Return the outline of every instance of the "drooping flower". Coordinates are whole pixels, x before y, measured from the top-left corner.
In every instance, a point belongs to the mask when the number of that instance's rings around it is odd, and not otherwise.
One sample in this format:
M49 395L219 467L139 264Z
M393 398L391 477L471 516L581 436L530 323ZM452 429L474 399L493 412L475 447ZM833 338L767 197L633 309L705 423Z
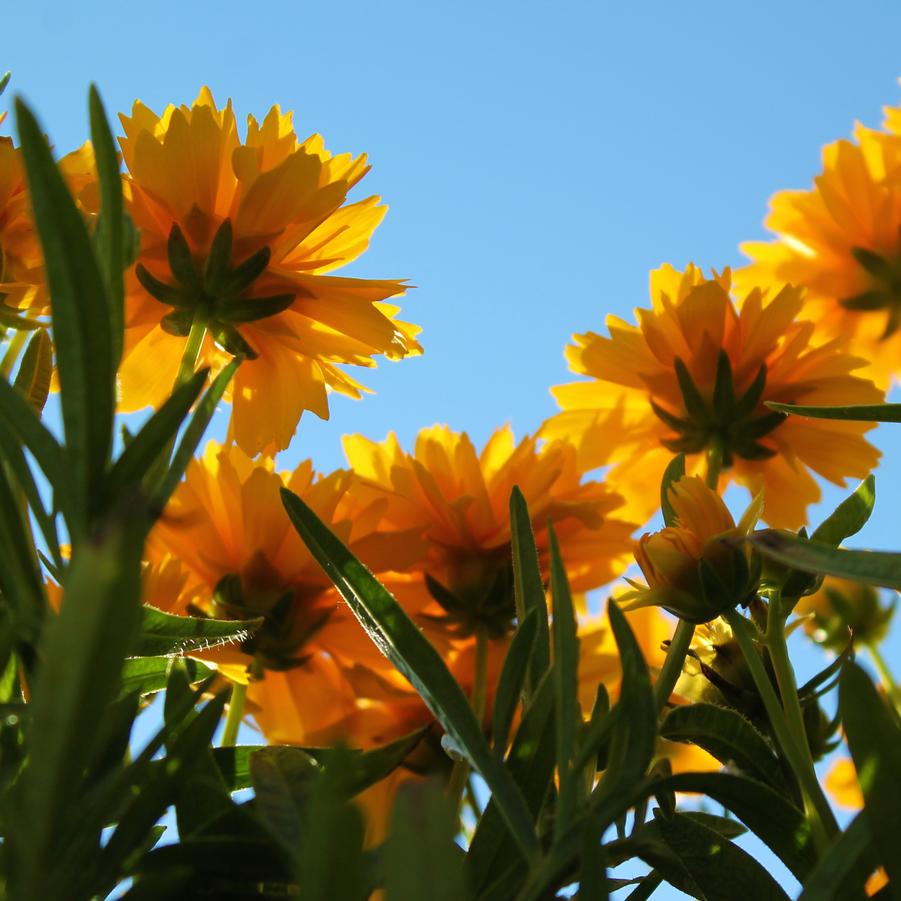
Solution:
M797 528L805 522L807 505L819 498L820 490L810 471L842 486L846 477L865 477L880 455L863 437L873 424L787 417L764 406L767 401L821 405L880 402L884 395L871 381L853 373L864 363L841 349L838 341L814 344L812 323L795 321L803 303L801 290L785 286L772 297L755 287L747 293L739 309L730 297L730 272L706 278L692 265L683 274L667 265L651 273L652 309L638 309L638 327L608 316L609 338L591 332L578 336L566 352L572 370L592 378L551 389L563 410L546 422L540 434L550 439L567 438L576 443L583 469L614 463L605 479L631 501L636 515L645 519L657 508L660 479L674 452L686 453L688 472L702 472L706 454L714 453L722 463L720 488L735 480L755 494L764 489L764 518L775 527Z
M346 204L347 194L369 170L365 156L330 155L318 134L299 142L290 115L273 106L261 124L249 116L246 137L242 142L230 102L220 111L205 87L192 106L168 107L160 117L139 102L122 119L126 135L120 142L127 170L126 196L130 213L141 234L140 254L128 295L125 354L120 375L125 410L160 404L171 389L191 326L199 318L207 326L200 361L219 369L232 354L246 354L231 392L233 436L246 453L273 453L288 446L304 409L328 419L327 388L358 398L364 388L335 364L374 366L373 357L383 354L394 360L418 352L417 328L394 318L397 308L385 301L404 292L403 282L327 276L362 254L385 211L377 196Z
M643 534L635 551L635 558L647 582L647 587L634 583L635 588L621 597L629 609L650 606L659 606L691 623L707 623L740 604L746 604L757 592L760 576L760 562L748 544L739 540L755 526L760 508L760 499L755 500L737 525L721 497L696 476L685 476L669 486L668 497L675 521L658 532Z
M355 709L355 701L341 666L361 662L376 670L389 666L341 601L328 578L297 535L280 501L279 490L283 485L302 497L329 527L375 570L403 569L419 552L415 533L382 537L376 533L382 510L356 504L350 496L353 474L343 470L318 478L307 460L289 474L276 474L271 461L255 462L235 446L220 447L210 442L202 459L194 460L147 542L152 567L160 571L156 581L145 580L145 601L175 613L191 612L236 620L263 618L263 624L242 646L209 651L210 656L231 679L249 682L248 699L264 732L272 741L309 739L334 728Z
M572 589L581 593L611 581L626 563L632 546L630 536L635 526L620 514L624 500L601 483L582 480L573 447L557 442L539 449L534 437L516 443L510 428L499 428L478 453L467 435L438 425L420 431L412 454L403 450L393 433L380 445L358 435L344 438L345 453L361 484L358 493L387 504L382 528L421 529L429 550L416 566L441 615L458 634L469 635L482 628L497 636L509 630L514 615L509 504L513 486L519 486L528 505L543 574L548 575L550 550L548 522L553 522Z

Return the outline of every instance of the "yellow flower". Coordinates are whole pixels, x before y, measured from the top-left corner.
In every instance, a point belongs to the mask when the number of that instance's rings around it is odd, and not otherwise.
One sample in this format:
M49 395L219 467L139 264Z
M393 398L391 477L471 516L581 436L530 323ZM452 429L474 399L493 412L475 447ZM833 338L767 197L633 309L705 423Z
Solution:
M234 619L264 618L263 626L240 648L215 649L208 654L231 677L245 682L251 676L248 698L261 728L270 740L309 740L332 728L354 711L354 699L341 664L364 663L376 670L389 666L334 591L332 584L296 534L282 506L278 490L284 485L302 497L337 534L374 569L401 569L420 552L416 535L399 535L395 541L376 533L382 511L376 507L358 505L351 496L352 474L343 470L317 478L308 460L286 475L275 473L271 461L255 462L235 446L220 447L210 442L202 459L193 461L148 541L148 555L157 574L145 580L145 601L175 614L190 612Z
M614 579L628 559L634 525L620 515L623 499L599 482L582 481L573 447L560 442L539 449L533 437L516 444L510 428L499 428L479 453L467 435L438 425L420 431L412 454L403 450L392 433L381 445L357 435L344 438L346 458L361 481L360 494L387 505L382 528L421 529L429 550L416 567L450 623L464 635L485 627L493 635L506 633L513 617L509 505L512 489L518 485L528 504L543 574L549 573L549 520L554 524L566 568L574 590L581 593Z
M647 518L658 506L658 487L664 470L674 452L685 452L689 473L702 472L705 452L719 453L724 465L719 488L734 480L748 487L753 496L764 489L764 518L775 527L797 528L805 522L807 505L819 499L820 491L810 470L841 486L846 477L866 477L880 455L862 436L873 424L784 417L763 405L767 401L821 405L880 402L884 395L871 381L853 374L864 362L843 352L835 341L817 346L812 340L814 325L795 321L802 305L801 291L785 286L772 297L752 288L738 309L730 296L730 272L707 279L692 265L683 274L666 265L651 274L652 309L638 309L638 327L608 316L609 338L591 332L578 336L565 353L572 369L593 379L551 389L563 410L544 425L541 434L549 439L568 438L578 445L581 467L588 469L613 462L606 481L628 498L637 517Z
M859 784L855 767L851 759L847 757L840 757L834 763L825 777L824 786L834 802L845 809L857 811L863 808L863 796Z
M887 134L857 126L854 141L840 140L823 148L823 167L810 190L783 191L773 195L765 225L777 236L773 242L748 242L741 247L754 262L736 277L743 285L781 285L786 282L806 288L803 317L811 320L823 336L851 338L850 350L872 364L865 373L884 385L901 370L901 242L901 138L897 134L898 110L891 111L888 124L896 134Z
M326 276L362 254L386 209L375 196L347 205L347 194L369 170L365 156L330 155L318 134L299 143L290 116L273 107L261 124L249 116L246 138L241 142L231 104L220 110L205 87L191 107L168 107L160 117L138 101L130 117L122 116L125 132L121 145L127 169L126 194L129 211L141 233L140 257L129 283L125 355L120 376L125 410L160 404L172 387L191 322L200 315L209 328L199 354L201 362L219 369L233 352L247 354L231 391L233 437L246 453L274 453L288 446L304 409L328 419L327 388L358 398L363 387L335 364L374 365L373 356L383 354L394 360L419 351L416 327L393 319L398 309L385 301L404 292L403 282Z

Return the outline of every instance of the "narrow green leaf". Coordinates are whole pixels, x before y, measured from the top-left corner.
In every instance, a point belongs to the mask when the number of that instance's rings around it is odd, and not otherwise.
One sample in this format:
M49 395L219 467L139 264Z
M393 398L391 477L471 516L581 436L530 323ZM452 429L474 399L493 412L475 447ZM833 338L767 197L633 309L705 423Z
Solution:
M113 368L117 368L121 356L124 330L124 289L123 272L125 268L123 226L125 216L118 156L103 104L95 85L91 85L89 91L89 113L92 144L96 160L101 204L97 230L97 237L99 248L99 261L107 290L105 296L108 302Z
M498 681L492 717L492 733L495 752L503 756L505 752L511 724L520 701L535 641L537 629L537 613L533 608L517 628L510 643Z
M661 508L665 526L676 526L677 518L669 498L669 491L672 485L685 476L685 455L680 453L671 460L664 472L661 485Z
M849 662L843 670L840 682L839 705L842 721L864 799L864 811L875 845L888 876L894 899L901 899L901 858L898 853L898 812L901 808L901 729L886 704L865 672L855 663Z
M810 406L786 404L774 402L766 402L766 406L784 413L812 418L851 421L894 422L901 422L901 404L850 405L834 406Z
M702 748L726 765L733 765L779 790L785 790L785 780L778 760L766 740L746 718L732 709L704 703L697 703L674 708L665 719L660 730L661 737L671 741L694 744Z
M560 836L569 826L576 807L576 774L572 767L578 729L582 719L578 696L578 678L579 644L577 636L575 612L567 578L553 526L549 523L551 558L551 584L553 603L553 633L557 764L559 783L558 800L555 821L555 836Z
M605 901L609 898L607 872L607 860L604 847L601 843L602 835L595 824L591 824L584 830L584 845L581 861L579 884L579 901Z
M455 843L456 817L440 786L433 782L404 785L397 794L391 818L391 829L384 849L385 893L387 901L464 901L474 896L466 882L466 871L462 865L464 851Z
M143 657L183 655L229 643L239 644L248 639L262 623L262 619L235 621L173 615L146 604L142 608L142 615L139 636L130 656Z
M860 531L869 519L875 505L875 476L871 474L859 485L851 495L840 503L833 512L814 531L810 537L812 541L819 542L837 547L842 542Z
M123 669L120 696L136 693L143 696L165 690L172 657L163 656L130 658L126 660ZM210 677L216 672L197 660L187 659L184 662L190 683L194 683Z
M412 684L437 720L464 752L473 768L484 778L517 841L529 856L537 850L537 841L526 804L520 791L503 765L491 752L466 696L447 668L442 658L392 596L348 549L342 544L301 499L286 489L280 489L283 503L298 533L378 648Z
M784 564L808 573L831 575L865 583L901 590L901 553L865 550L853 550L838 548L772 530L762 530L751 534L748 538L762 554Z
M531 520L524 495L518 486L514 486L510 500L511 541L514 577L514 593L518 618L521 622L531 610L536 610L537 626L536 641L526 685L527 693L533 692L550 665L550 639L547 604Z
M860 812L827 850L805 882L798 901L864 901L867 895L864 889L865 882L878 866L878 860L872 834L866 813Z
M21 391L39 416L42 412L49 393L52 371L52 347L46 329L39 329L34 333L27 346L14 382L14 387Z
M91 515L102 494L102 485L111 450L115 401L115 368L107 291L94 255L88 231L60 173L37 121L24 103L16 99L16 115L36 226L41 240L51 302L53 334L61 392L61 405L66 441L67 475L80 512Z

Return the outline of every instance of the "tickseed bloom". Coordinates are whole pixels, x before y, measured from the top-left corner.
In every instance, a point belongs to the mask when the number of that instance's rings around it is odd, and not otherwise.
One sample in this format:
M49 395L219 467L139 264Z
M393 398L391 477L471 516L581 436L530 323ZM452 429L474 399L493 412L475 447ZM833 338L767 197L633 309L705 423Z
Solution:
M467 435L438 425L420 431L412 454L403 450L393 433L380 445L358 435L344 438L345 455L361 483L358 494L387 505L382 528L421 529L429 550L416 567L438 607L437 614L456 635L467 636L483 629L490 637L506 634L514 618L509 502L514 485L520 488L528 504L543 574L549 573L549 520L555 525L565 566L574 590L580 593L612 580L628 560L634 526L621 515L623 499L599 482L582 481L573 447L558 442L539 449L533 437L516 443L509 427L498 428L479 453Z
M130 283L121 384L124 410L159 404L170 391L188 340L206 330L197 354L200 362L218 369L233 355L245 355L231 391L233 437L247 454L274 453L288 446L304 409L328 419L327 388L358 398L364 388L335 364L373 366L376 354L398 359L420 351L414 326L394 319L398 309L385 301L404 292L404 282L327 276L362 254L386 209L375 196L348 205L347 194L369 170L365 156L330 155L318 134L299 142L290 115L273 106L261 124L249 116L245 140L241 141L230 102L220 111L205 87L192 106L168 107L160 117L138 101L130 116L121 117L126 135L120 141L127 170L126 195L129 211L141 235L140 255Z
M389 666L340 600L331 583L294 530L281 503L278 490L284 485L304 499L332 530L375 570L404 568L419 551L416 535L402 534L391 541L376 534L381 510L355 504L350 493L353 475L343 470L318 478L308 460L286 475L276 473L270 460L254 462L236 446L220 447L211 441L202 459L194 460L147 542L151 568L170 567L170 573L145 582L145 601L172 612L241 620L263 617L263 624L240 646L206 652L230 679L250 683L247 695L259 725L271 740L309 740L354 711L354 700L340 663L364 663L375 670Z
M590 332L578 336L565 353L572 369L593 379L551 389L563 411L550 419L539 433L549 439L569 438L577 444L583 469L614 463L606 481L631 501L635 515L646 519L657 507L659 481L673 453L685 453L689 473L703 472L706 457L721 466L720 489L735 480L755 494L764 489L764 518L775 527L798 528L806 521L806 506L821 496L812 471L841 486L846 477L864 477L875 466L880 454L862 437L874 424L791 418L765 407L767 401L824 405L881 402L884 394L869 380L853 374L864 362L842 351L837 342L813 343L813 324L795 321L803 303L801 290L786 286L771 296L754 287L738 308L730 297L730 271L708 278L692 265L682 274L667 264L651 274L652 309L638 309L638 326L608 316L609 338Z
M851 350L872 364L867 373L882 385L901 372L901 150L897 110L891 110L888 123L895 133L888 134L857 126L854 141L840 140L823 148L822 169L810 190L781 191L772 197L765 226L777 236L773 242L748 242L741 248L754 262L738 276L742 284L766 286L788 283L806 288L803 317L812 320L824 337L851 337Z
M635 551L635 558L647 582L647 587L633 582L634 590L621 596L628 609L657 605L692 624L706 623L740 604L745 605L756 595L760 577L760 560L747 543L741 540L755 525L760 509L760 497L754 501L737 525L721 497L696 476L685 476L668 487L668 499L675 517L674 523L657 532L643 534Z

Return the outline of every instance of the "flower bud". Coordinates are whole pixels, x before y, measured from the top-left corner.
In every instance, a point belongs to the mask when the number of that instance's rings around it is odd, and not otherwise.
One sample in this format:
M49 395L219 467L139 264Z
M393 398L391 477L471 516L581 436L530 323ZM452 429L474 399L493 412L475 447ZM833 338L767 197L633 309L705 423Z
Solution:
M827 577L817 592L801 600L796 609L796 614L812 613L813 617L805 623L806 632L817 641L833 651L840 652L846 648L851 639L856 644L878 644L885 635L895 608L895 599L889 604L884 604L879 591L874 587L857 582L831 577Z

